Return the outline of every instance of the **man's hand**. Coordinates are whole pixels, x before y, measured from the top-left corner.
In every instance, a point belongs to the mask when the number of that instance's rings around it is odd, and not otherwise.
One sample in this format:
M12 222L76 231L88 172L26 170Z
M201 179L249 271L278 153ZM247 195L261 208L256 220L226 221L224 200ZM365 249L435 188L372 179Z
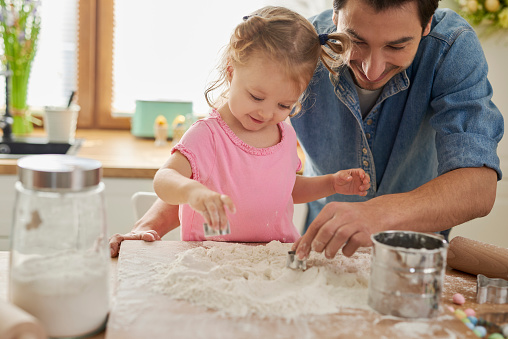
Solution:
M364 203L331 202L325 206L316 218L309 226L305 234L293 245L292 249L296 250L296 254L299 259L307 258L311 250L313 250L320 253L324 251L326 258L333 258L341 248L344 255L351 256L360 247L372 246L370 235L379 231L369 228L368 225L376 225L376 214L367 210Z
M132 231L124 235L120 234L115 234L109 239L109 243L110 247L111 257L116 257L119 253L121 243L125 240L143 240L149 242L155 241L157 240L161 240L161 238L155 230L150 230L146 231Z
M167 204L158 198L145 214L136 222L132 231L126 234L116 234L111 237L109 241L111 257L114 257L118 256L121 244L123 240L143 240L149 242L159 240L166 234L180 225L180 222L178 217L179 207L178 205L171 205Z

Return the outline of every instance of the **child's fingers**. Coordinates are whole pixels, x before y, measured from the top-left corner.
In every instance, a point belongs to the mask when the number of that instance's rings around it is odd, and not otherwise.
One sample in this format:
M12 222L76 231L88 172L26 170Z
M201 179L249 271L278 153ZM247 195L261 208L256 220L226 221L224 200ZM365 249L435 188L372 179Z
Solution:
M219 210L220 220L220 227L223 228L227 227L228 219L226 212L226 207L230 212L235 213L235 206L231 198L230 198L226 195L221 195L220 198L222 204L222 208Z
M205 210L204 212L200 212L200 213L203 217L205 222L206 223L210 226L212 226L212 222L210 218L209 213Z
M367 173L363 173L365 174L364 181L364 182L369 183L370 183L370 175Z
M208 216L209 220L208 224L213 228L215 229L219 228L220 222L220 214L216 204L214 200L207 202L206 207L206 215Z
M220 198L221 198L221 200L226 206L231 213L235 214L236 212L236 208L232 200L229 196L223 194Z
M338 177L340 181L348 182L348 181L352 180L352 173L349 172L351 171L339 171L338 173Z

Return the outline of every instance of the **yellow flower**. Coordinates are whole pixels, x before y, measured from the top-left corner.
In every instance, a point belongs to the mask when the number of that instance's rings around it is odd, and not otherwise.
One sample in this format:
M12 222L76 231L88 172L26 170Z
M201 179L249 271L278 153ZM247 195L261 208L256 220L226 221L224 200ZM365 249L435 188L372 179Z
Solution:
M475 13L478 9L478 4L477 0L468 0L467 3L467 8L470 13Z
M508 28L508 7L506 7L498 14L498 18L500 26L504 28Z
M485 3L485 9L490 12L494 12L498 11L500 7L500 3L499 0L486 0Z

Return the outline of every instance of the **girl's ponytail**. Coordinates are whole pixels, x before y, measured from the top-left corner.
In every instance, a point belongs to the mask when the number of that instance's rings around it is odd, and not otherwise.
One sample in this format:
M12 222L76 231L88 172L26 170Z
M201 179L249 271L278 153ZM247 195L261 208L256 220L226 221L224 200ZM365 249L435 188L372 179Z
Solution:
M321 34L317 37L321 46L321 52L319 57L324 66L333 74L337 72L333 70L345 62L344 61L348 59L351 48L351 40L346 34L334 32L334 33L325 34Z

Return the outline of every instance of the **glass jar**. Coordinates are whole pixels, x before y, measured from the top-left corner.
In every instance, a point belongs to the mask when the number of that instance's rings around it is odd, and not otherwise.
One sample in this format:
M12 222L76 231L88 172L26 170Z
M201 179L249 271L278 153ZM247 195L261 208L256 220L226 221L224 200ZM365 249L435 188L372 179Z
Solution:
M15 185L16 193L11 240L9 295L10 301L30 313L41 321L50 337L59 338L73 338L91 335L103 329L109 312L109 271L110 261L107 237L104 195L104 185L101 181L102 167L99 161L66 155L34 155L24 157L18 160L18 180Z

